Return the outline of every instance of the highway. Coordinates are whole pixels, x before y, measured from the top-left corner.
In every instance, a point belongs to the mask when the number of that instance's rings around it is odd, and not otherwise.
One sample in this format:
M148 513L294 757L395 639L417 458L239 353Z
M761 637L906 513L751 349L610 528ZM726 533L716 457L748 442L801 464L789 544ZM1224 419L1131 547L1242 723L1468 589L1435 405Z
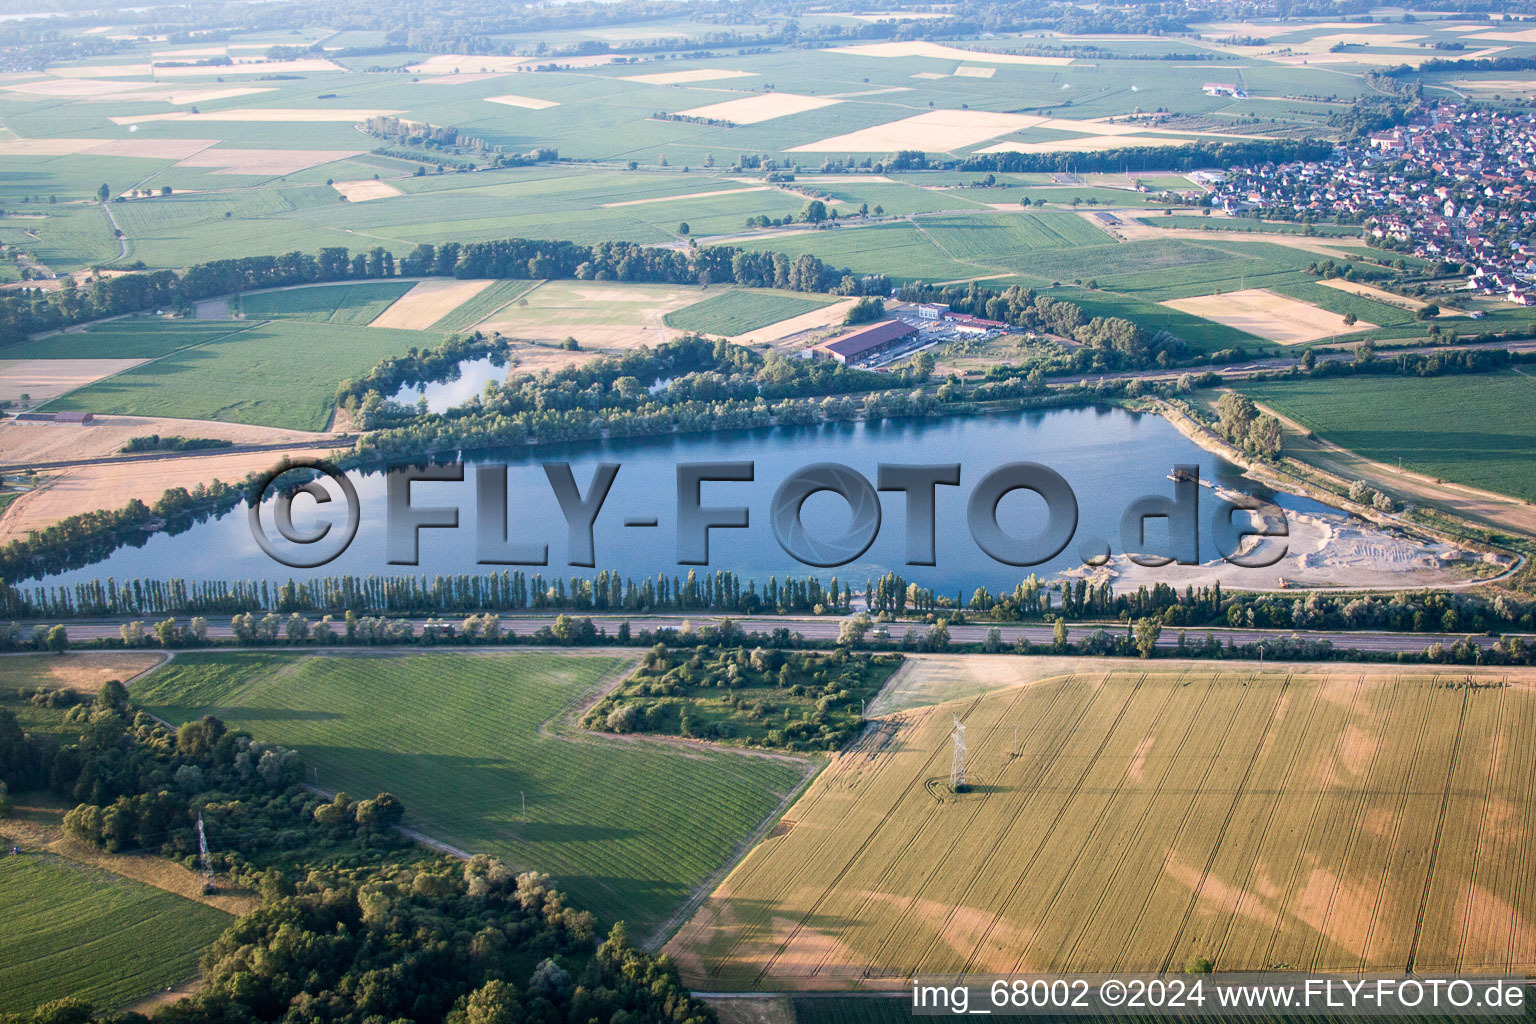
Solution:
M1208 632L1221 643L1243 646L1297 637L1309 641L1329 641L1337 648L1372 653L1420 653L1433 642L1448 645L1465 638L1465 634L1405 633L1378 631L1294 630L1218 627L1191 627L1185 630L1190 645L1203 643ZM733 616L731 620L744 630L766 633L776 628L787 628L808 640L825 641L837 639L844 617ZM1005 644L1012 646L1021 635L1037 646L1053 642L1053 627L1039 624L975 623L949 626L951 642L961 644L981 643L995 624ZM627 616L606 614L589 616L599 629L612 636L627 617L633 633L680 627L686 622L696 628L717 623L724 617L716 614ZM70 620L64 623L70 639L77 642L119 637L121 624L137 617L147 629L167 616L146 615L139 617L123 616L95 619ZM502 632L525 637L554 621L554 616L503 615L500 620ZM1095 630L1124 634L1128 626L1113 622L1069 622L1069 640L1079 642ZM233 638L229 616L207 616L209 639ZM924 633L928 626L919 622L895 622L876 625L890 630L889 644L894 647L909 627ZM1169 650L1177 646L1180 628L1164 627L1157 647ZM419 636L429 617L405 617ZM1487 650L1497 637L1472 635L1472 641ZM440 617L456 627L463 621L463 613ZM1528 642L1536 642L1536 634L1517 634ZM23 625L23 632L33 624L52 624L41 620ZM334 624L339 633L343 626L338 615ZM185 626L189 616L175 616ZM309 615L311 623L319 616Z

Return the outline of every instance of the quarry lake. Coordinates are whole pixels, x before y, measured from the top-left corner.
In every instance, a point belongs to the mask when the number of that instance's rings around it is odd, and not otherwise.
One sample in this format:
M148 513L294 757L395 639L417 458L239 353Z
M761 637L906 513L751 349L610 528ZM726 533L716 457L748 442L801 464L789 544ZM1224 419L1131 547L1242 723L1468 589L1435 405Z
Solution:
M317 569L291 569L270 559L255 542L244 505L179 532L152 534L92 565L46 579L45 583L71 583L96 578L283 579L341 575L444 575L498 571L510 567L476 564L476 464L507 464L509 540L548 544L548 567L523 567L548 577L586 576L605 568L630 577L685 575L691 567L678 564L677 464L750 460L756 468L752 482L705 482L700 492L703 507L748 507L749 528L710 530L708 570L732 570L744 578L835 576L856 586L889 571L946 594L981 586L1010 588L1031 571L1043 576L1079 567L1088 540L1108 540L1119 555L1120 520L1131 503L1146 495L1174 495L1170 473L1175 465L1197 465L1202 480L1274 501L1288 510L1327 515L1331 510L1311 500L1272 493L1239 476L1237 468L1198 447L1162 418L1105 406L1018 414L721 432L570 446L547 446L467 453L463 482L417 482L411 486L412 507L458 507L458 528L420 530L418 565L391 565L386 554L386 478L381 471L351 472L362 514L357 536L339 557ZM798 469L820 461L846 464L874 483L879 464L961 464L961 485L936 488L936 566L907 566L906 496L897 492L881 493L882 518L877 538L863 555L843 566L818 570L798 563L777 542L769 514L774 491ZM1061 474L1074 491L1080 515L1076 534L1061 556L1027 570L995 561L978 546L967 526L967 502L977 483L992 469L1019 460L1041 463ZM580 492L587 494L599 462L621 465L594 527L595 569L570 566L567 524L541 464L568 461ZM1043 532L1045 502L1029 491L1014 491L997 504L997 522L1008 533L1028 539ZM811 536L842 534L852 520L848 503L825 491L806 499L801 518ZM297 529L340 518L340 500L321 507L301 495L292 504ZM1208 487L1199 489L1200 559L1218 558L1209 527L1218 500ZM1167 534L1156 519L1147 521L1149 542ZM262 514L268 535L275 537L270 499ZM631 519L656 519L655 527L625 526ZM1274 570L1253 569L1256 579L1273 580Z

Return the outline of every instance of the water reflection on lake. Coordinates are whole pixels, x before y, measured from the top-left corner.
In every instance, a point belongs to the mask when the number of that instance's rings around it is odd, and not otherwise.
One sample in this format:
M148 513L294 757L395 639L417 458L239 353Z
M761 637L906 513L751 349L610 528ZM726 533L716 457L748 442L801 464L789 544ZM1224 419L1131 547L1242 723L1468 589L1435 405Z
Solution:
M980 586L1010 587L1031 571L1044 575L1076 567L1088 539L1109 539L1117 552L1121 515L1141 495L1173 495L1169 473L1174 465L1198 465L1201 478L1275 500L1294 511L1327 512L1325 505L1288 495L1272 495L1180 434L1167 420L1109 406L1034 413L756 430L472 453L467 462L507 462L512 537L548 545L549 567L537 569L547 577L591 574L597 570L569 567L566 523L540 464L567 460L584 494L600 461L622 465L595 525L596 565L633 577L685 574L690 567L677 565L677 463L748 460L756 464L753 482L704 483L701 502L707 506L747 506L751 527L710 531L710 566L754 578L834 574L861 589L864 580L890 570L947 594ZM177 535L153 535L139 547L124 547L96 565L48 580L66 583L99 576L207 579L285 578L342 574L450 574L494 571L503 568L475 564L476 476L471 467L463 482L419 482L411 488L414 506L457 506L460 528L421 530L419 565L389 565L385 551L385 478L381 472L352 473L362 507L361 529L346 552L319 570L291 570L270 560L254 543L243 507ZM874 482L879 463L961 463L961 486L937 488L937 566L906 566L905 498L899 493L882 493L883 523L874 545L851 565L815 571L796 563L776 542L767 514L774 491L796 469L823 460L844 463ZM1059 558L1032 571L998 563L979 549L966 527L966 504L973 487L991 469L1015 461L1041 462L1064 476L1075 492L1081 515L1076 537ZM999 503L999 524L1020 537L1039 534L1044 503L1029 492L1014 492ZM803 517L809 528L834 533L849 524L848 506L837 496L823 492L806 500ZM302 498L294 504L295 523L302 528L329 508ZM1215 509L1210 489L1200 489L1202 523ZM1203 525L1200 540L1202 561L1217 556ZM656 527L625 527L629 518L655 518ZM1271 570L1251 570L1268 581Z

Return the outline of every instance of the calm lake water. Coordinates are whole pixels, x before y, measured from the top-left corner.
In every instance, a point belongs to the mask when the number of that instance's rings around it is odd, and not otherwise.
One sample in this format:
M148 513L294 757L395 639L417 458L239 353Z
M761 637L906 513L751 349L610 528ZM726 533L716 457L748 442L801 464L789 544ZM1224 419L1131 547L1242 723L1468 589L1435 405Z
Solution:
M1010 587L1031 571L996 562L977 546L966 527L966 505L973 487L988 471L1011 461L1043 462L1064 476L1075 492L1080 516L1076 537L1058 559L1032 570L1042 575L1075 567L1088 538L1110 539L1117 554L1120 518L1131 502L1144 495L1173 495L1169 472L1175 464L1199 465L1201 478L1273 500L1289 509L1320 513L1326 507L1299 497L1272 494L1239 477L1236 468L1199 448L1158 417L1103 407L981 417L741 431L574 446L473 453L468 463L509 463L509 520L514 538L547 543L550 566L537 570L547 577L589 574L605 567L636 578L658 573L685 574L689 568L677 566L676 467L679 462L754 461L755 481L706 483L703 505L749 507L751 527L710 531L710 569L731 569L746 577L834 575L859 587L888 570L947 593L980 585ZM121 548L106 560L45 582L69 582L101 576L206 579L281 579L338 574L450 574L502 569L475 564L475 472L468 468L464 482L419 482L411 488L414 506L457 506L459 528L421 530L418 566L389 565L385 551L385 476L380 472L352 473L362 509L361 525L349 548L327 566L298 571L274 562L256 546L244 506L176 535L150 535L141 546ZM937 566L906 566L905 497L895 492L881 494L883 517L878 537L863 557L836 569L810 570L781 550L767 515L775 489L796 469L826 460L846 464L874 482L879 464L961 463L961 486L937 488ZM566 525L541 463L567 460L584 494L598 462L622 465L594 528L597 570L569 567ZM1005 530L1024 538L1040 533L1044 502L1022 490L1002 499L997 518ZM842 498L823 492L806 500L803 518L811 532L842 532L852 517ZM303 529L342 503L318 507L302 496L293 504L295 525ZM1217 557L1205 525L1216 504L1211 491L1201 487L1201 559ZM655 528L625 527L625 519L655 517ZM274 535L269 508L263 510L268 533Z
M452 380L404 386L392 397L392 401L409 406L416 406L421 398L425 397L429 413L439 414L462 404L482 393L486 384L491 382L502 383L506 378L510 366L506 359L495 360L487 358L461 361L458 366L458 377Z

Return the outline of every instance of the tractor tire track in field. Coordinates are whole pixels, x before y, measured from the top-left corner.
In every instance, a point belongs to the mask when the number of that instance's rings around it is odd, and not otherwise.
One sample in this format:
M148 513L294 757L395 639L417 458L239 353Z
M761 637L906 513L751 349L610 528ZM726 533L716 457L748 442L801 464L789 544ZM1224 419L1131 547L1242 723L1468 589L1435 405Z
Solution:
M928 776L926 772L911 777L897 799L893 802L872 831L867 835L808 909L804 912L776 951L761 967L754 982L759 984L772 968L806 928L806 921L817 913L825 902L839 890L840 884L887 826L900 820L894 812L921 783ZM918 828L913 829L907 841L901 845L898 855L909 847L943 805L934 805ZM985 695L979 695L969 701L963 714L957 716L963 721L981 704ZM925 770L945 751L941 744L925 763Z
M1350 832L1345 846L1337 861L1340 866L1347 865L1358 843L1364 823L1364 813L1368 804L1371 787L1386 737L1391 735L1396 712L1401 702L1389 699L1386 720L1382 726L1381 735L1372 751L1371 759L1363 776L1353 812L1350 816ZM1338 894L1343 885L1342 871L1340 877L1329 894L1322 918L1314 951L1308 961L1309 965L1317 965L1323 957ZM1363 971L1365 964L1366 950L1363 945L1359 952L1360 962L1356 966Z
M998 906L1005 907L1013 901L1043 849L1047 846L1084 782L1097 763L1147 677L1143 672L1122 700L1118 709L1092 754L1085 759L1084 766L1047 826L1040 833L1032 852ZM1063 729L1060 743L1043 763L1048 767L1057 763L1064 748L1073 738L1099 695L1107 690L1111 675L1106 675L1071 724ZM994 916L965 958L965 966L968 970L989 941L1001 918L1000 914Z
M1412 766L1418 762L1432 714L1429 700L1419 713L1419 724L1412 755L1407 763L1409 767L1400 790L1393 819L1393 827L1386 849L1386 854L1378 880L1376 899L1373 906L1371 921L1365 937L1363 962L1367 964L1371 962L1377 928L1381 918L1392 852L1396 850L1400 841L1409 797L1408 779L1411 775ZM1436 674L1428 685L1433 688L1440 677Z
M1080 917L1076 933L1063 954L1060 949L1052 955L1051 963L1067 969L1112 888L1112 883L1131 854L1132 844L1128 842L1123 844L1104 885L1100 887L1098 896ZM1133 756L1126 764L1092 826L1070 862L1075 865L1081 863L1085 853L1104 829L1110 826L1112 814L1136 763ZM1125 832L1132 836L1140 835L1142 827L1154 809L1163 785L1176 762L1171 758L1157 780L1152 793L1141 814ZM1156 734L1174 700L1178 688L1169 685L1153 720L1144 728L1144 735L1150 737ZM1047 915L1053 909L1067 887L1070 874L1063 876L1046 908Z
M951 842L936 866L928 875L923 886L942 871L942 866L953 857L962 840L968 836L972 825L986 807L996 789L990 787L988 792L981 794L964 826L952 830ZM884 965L886 948L900 934L919 897L919 888L896 917L885 939L871 958L872 963ZM1059 684L1048 705L1029 727L1024 738L1026 744L1045 723L1067 691L1073 676ZM915 962L922 963L963 903L977 877L974 873L962 893L955 899L951 911ZM1032 694L1033 687L1024 686L1018 689L1007 710L996 718L979 748L1001 729L1024 698ZM977 859L977 863L990 863L991 854L1006 836L1007 830L998 829L991 849ZM998 771L999 783L1007 766Z
M1258 758L1262 743L1256 741L1242 775L1235 786L1233 798L1214 837L1198 881L1192 891L1179 924L1172 932L1173 938L1162 962L1160 973L1167 973L1193 913L1198 904L1218 854L1222 846L1222 842ZM1258 734L1260 740L1267 733L1280 706L1291 677L1289 673L1275 696L1264 726ZM1223 731L1223 736L1230 736L1247 699L1247 692L1234 704L1232 715ZM1220 759L1221 747L1208 764L1197 792L1204 792L1206 781ZM1250 680L1256 683L1258 678L1251 675ZM1171 843L1170 850L1175 848Z
M1447 812L1450 802L1456 763L1459 756L1466 721L1469 698L1473 690L1463 689L1460 713L1447 767L1445 781L1416 917L1412 941L1409 949L1405 970L1409 975L1414 971L1425 918L1442 840Z
M741 945L749 940L749 926L760 924L763 916L771 914L771 907L779 902L807 868L812 864L819 862L820 856L827 847L838 842L837 837L829 830L795 869L774 885L768 885L772 898L763 900L759 913L739 920L735 932L735 938L724 951L713 956L700 957L710 975L719 975L721 967L732 961ZM803 817L810 818L820 802L833 791L830 783L815 792L808 803L801 809ZM767 858L761 858L747 866L740 881L748 881L755 876L758 869L767 863ZM915 783L915 781L893 799L893 805L900 802ZM842 765L834 764L830 771L841 774ZM924 767L932 764L937 752L930 756ZM979 697L970 701L973 706Z
M1320 687L1314 687L1312 700L1308 706L1306 719L1302 724L1284 772L1280 777L1267 807L1267 812L1248 861L1247 868L1235 883L1240 894L1230 913L1220 941L1212 949L1212 962L1220 964L1232 935L1233 926L1241 917L1242 908L1252 893L1251 884L1279 808L1285 802L1290 783L1301 760L1304 747L1302 741L1308 733L1316 716L1317 709L1322 700Z
M1183 753L1191 738L1197 734L1197 726L1203 721L1206 707L1221 677L1219 669L1208 681L1200 697L1200 701L1171 757L1169 770L1182 759ZM1124 929L1125 941L1117 953L1115 963L1128 962L1129 948L1134 936L1138 933L1153 896L1153 885L1148 885L1143 891L1141 904L1129 926ZM1170 853L1183 829L1182 819L1169 848ZM1160 779L1154 798L1161 797L1163 790L1163 783ZM1162 864L1162 874L1166 874L1167 861L1169 854L1165 854Z
M1526 822L1521 839L1515 852L1515 870L1509 874L1514 883L1510 897L1510 905L1519 906L1522 898L1531 884L1532 870L1536 868L1532 857L1533 835L1536 831L1531 822ZM1511 914L1507 945L1508 955L1503 970L1513 973L1517 955L1517 939L1521 923L1518 915ZM1536 774L1525 765L1524 774L1526 782L1524 800L1519 806L1530 807L1536 806ZM1528 958L1536 956L1536 948L1528 952Z
M1507 689L1502 689L1499 694L1492 727L1490 731L1489 769L1485 774L1483 794L1477 817L1477 833L1473 844L1469 877L1469 889L1472 894L1476 894L1480 871L1484 867L1483 850L1488 834L1489 809L1493 798L1495 780L1504 750L1502 729L1504 722ZM1473 910L1476 903L1475 895L1470 895L1466 902L1459 928L1459 940L1454 951L1454 968L1459 974L1470 971L1466 961L1466 951L1473 923ZM1475 964L1470 969L1487 968L1485 964Z
M1295 915L1288 912L1288 902L1296 891L1297 878L1303 864L1303 857L1299 848L1294 857L1284 885L1278 888L1280 896L1277 906L1276 919L1260 965L1262 970L1289 969L1285 966L1275 964L1273 959L1274 947L1282 934L1284 923ZM1305 830L1300 834L1304 837L1314 834L1319 814L1335 775L1335 766L1330 764L1328 772L1320 782ZM1343 720L1348 721L1353 715L1367 677L1359 675Z

